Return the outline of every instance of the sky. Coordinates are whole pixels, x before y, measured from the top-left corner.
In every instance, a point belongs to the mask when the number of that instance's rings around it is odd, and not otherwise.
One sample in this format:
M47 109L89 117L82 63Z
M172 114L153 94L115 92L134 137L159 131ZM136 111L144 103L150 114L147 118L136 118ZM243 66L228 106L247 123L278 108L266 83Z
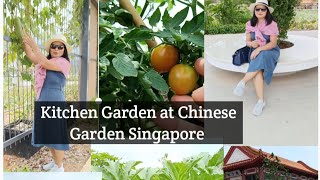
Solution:
M79 180L101 180L102 178L102 173L100 172L71 172L59 173L39 172L15 172L13 173L4 173L4 179L7 180L24 180L28 179L37 180L70 180L74 179Z
M147 144L145 145L141 144L137 145L129 144L105 144L103 145L91 145L92 149L98 152L106 152L117 157L121 158L123 160L120 162L126 162L131 160L140 161L144 162L138 166L138 168L151 167L162 167L160 160L167 152L169 160L176 162L180 161L187 157L193 156L194 155L198 155L202 152L207 152L211 155L215 154L223 145L214 145L200 144L196 145L172 144Z
M298 161L302 161L312 168L318 169L318 150L317 146L251 146L254 148L258 149L262 149L264 152L271 153L273 152L276 155L287 159L293 161L297 162ZM230 146L226 146L225 145L224 150L225 156L230 148Z

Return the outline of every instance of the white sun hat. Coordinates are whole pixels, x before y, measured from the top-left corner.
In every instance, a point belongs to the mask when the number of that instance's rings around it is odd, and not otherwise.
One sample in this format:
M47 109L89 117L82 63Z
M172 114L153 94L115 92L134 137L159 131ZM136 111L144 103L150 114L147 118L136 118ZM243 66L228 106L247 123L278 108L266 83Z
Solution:
M256 0L256 2L255 3L251 3L249 7L250 12L252 12L253 14L256 5L263 5L267 7L269 10L271 14L274 10L273 8L269 6L268 1L269 0Z
M46 41L45 44L45 48L47 52L51 52L49 51L50 49L50 45L54 42L60 42L64 44L67 49L68 54L71 53L72 49L72 47L68 44L65 36L61 34L56 34L58 35L53 36L53 38Z

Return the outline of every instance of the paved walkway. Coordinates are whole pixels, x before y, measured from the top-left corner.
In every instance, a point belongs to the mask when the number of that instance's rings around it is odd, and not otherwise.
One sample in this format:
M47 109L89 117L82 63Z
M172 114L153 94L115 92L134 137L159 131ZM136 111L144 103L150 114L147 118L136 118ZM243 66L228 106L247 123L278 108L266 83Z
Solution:
M81 172L91 172L91 157L89 157L87 161L83 167L82 166Z
M318 118L318 68L314 68L283 76L275 76L270 86L265 87L265 97L267 105L262 115L256 118L251 112L256 102L255 90L252 81L247 84L245 95L241 98L237 97L232 94L232 90L239 80L243 77L243 73L237 73L218 69L206 62L205 67L205 101L243 101L244 127L244 145L281 145L285 146L292 145L317 145L318 140L317 135L318 126L317 122ZM296 35L305 35L313 37L317 37L318 31L289 32Z

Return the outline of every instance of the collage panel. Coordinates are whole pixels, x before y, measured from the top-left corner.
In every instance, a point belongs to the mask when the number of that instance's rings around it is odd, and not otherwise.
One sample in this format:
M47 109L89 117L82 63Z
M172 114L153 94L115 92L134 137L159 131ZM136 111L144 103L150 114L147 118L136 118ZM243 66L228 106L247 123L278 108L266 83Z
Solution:
M236 1L223 0L219 1L207 1L205 12L207 20L205 26L205 74L206 78L205 93L205 101L236 101L243 102L243 128L244 144L253 145L273 145L316 146L318 141L318 15L317 3L302 1L268 1L264 0L258 1ZM255 26L259 22L263 23Z
M3 39L4 43L3 52L3 90L4 94L3 135L3 145L4 149L3 160L4 171L9 173L4 176L9 179L15 175L9 172L71 172L90 171L90 162L91 148L89 144L70 144L36 143L35 139L43 137L42 127L36 125L37 120L35 116L36 112L35 103L40 102L54 101L62 103L73 101L84 101L97 97L97 38L98 1L85 1L81 0L59 1L40 0L36 1L13 1L3 0L3 12L4 16L3 23ZM52 139L68 139L65 129L70 120L57 118L53 127L48 127L53 130Z
M224 179L229 180L256 180L260 179L269 180L304 179L313 180L318 179L318 147L314 146L230 146L224 145L224 163L223 167L224 173Z
M311 0L117 0L51 0L15 1L3 0L3 43L3 90L4 94L3 119L3 161L4 180L36 179L149 180L283 180L289 179L318 180L318 2ZM39 104L47 102L69 110L74 107L81 115L76 117L39 118ZM92 119L81 114L98 110ZM52 108L52 114L60 111Z
M105 179L138 179L151 180L161 179L165 180L180 179L190 180L197 179L208 179L223 180L223 172L222 168L223 164L223 145L208 145L210 144L202 145L167 145L163 144L151 145L111 145L92 145L92 154L91 158L92 168L95 171L102 172L102 177Z
M150 116L153 118L132 118L132 116L127 118L116 118L120 115L112 114L113 119L109 119L105 122L101 121L108 130L114 130L124 132L126 137L129 131L133 128L140 131L146 131L151 132L164 130L168 131L177 130L199 130L203 129L203 122L197 119L188 121L180 118L173 114L174 119L164 118L159 118L161 110L166 108L173 102L183 102L187 104L192 104L196 101L203 102L203 83L204 59L202 58L204 49L204 41L203 37L204 29L204 7L201 1L163 1L133 0L111 0L109 1L100 1L99 6L99 95L102 100L102 104L110 107L111 111L128 107L129 111L137 109L151 109L156 111L156 115ZM131 143L135 141L126 141L125 143Z

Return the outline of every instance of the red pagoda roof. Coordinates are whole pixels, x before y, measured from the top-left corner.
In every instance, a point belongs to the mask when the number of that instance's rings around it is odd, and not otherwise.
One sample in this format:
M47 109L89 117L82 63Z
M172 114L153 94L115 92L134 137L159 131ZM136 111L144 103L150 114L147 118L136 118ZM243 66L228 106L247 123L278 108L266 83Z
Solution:
M224 159L224 165L223 169L226 171L234 170L239 168L244 167L251 165L258 165L256 164L262 163L263 158L269 158L270 160L270 154L261 150L262 149L256 149L249 146L231 146L225 158ZM303 173L318 177L318 171L305 164L304 162L300 161L296 162L277 156L277 157L280 161L279 163L283 165L284 165L284 167L292 171ZM227 164L231 156L237 148L239 150L249 158L247 159Z

